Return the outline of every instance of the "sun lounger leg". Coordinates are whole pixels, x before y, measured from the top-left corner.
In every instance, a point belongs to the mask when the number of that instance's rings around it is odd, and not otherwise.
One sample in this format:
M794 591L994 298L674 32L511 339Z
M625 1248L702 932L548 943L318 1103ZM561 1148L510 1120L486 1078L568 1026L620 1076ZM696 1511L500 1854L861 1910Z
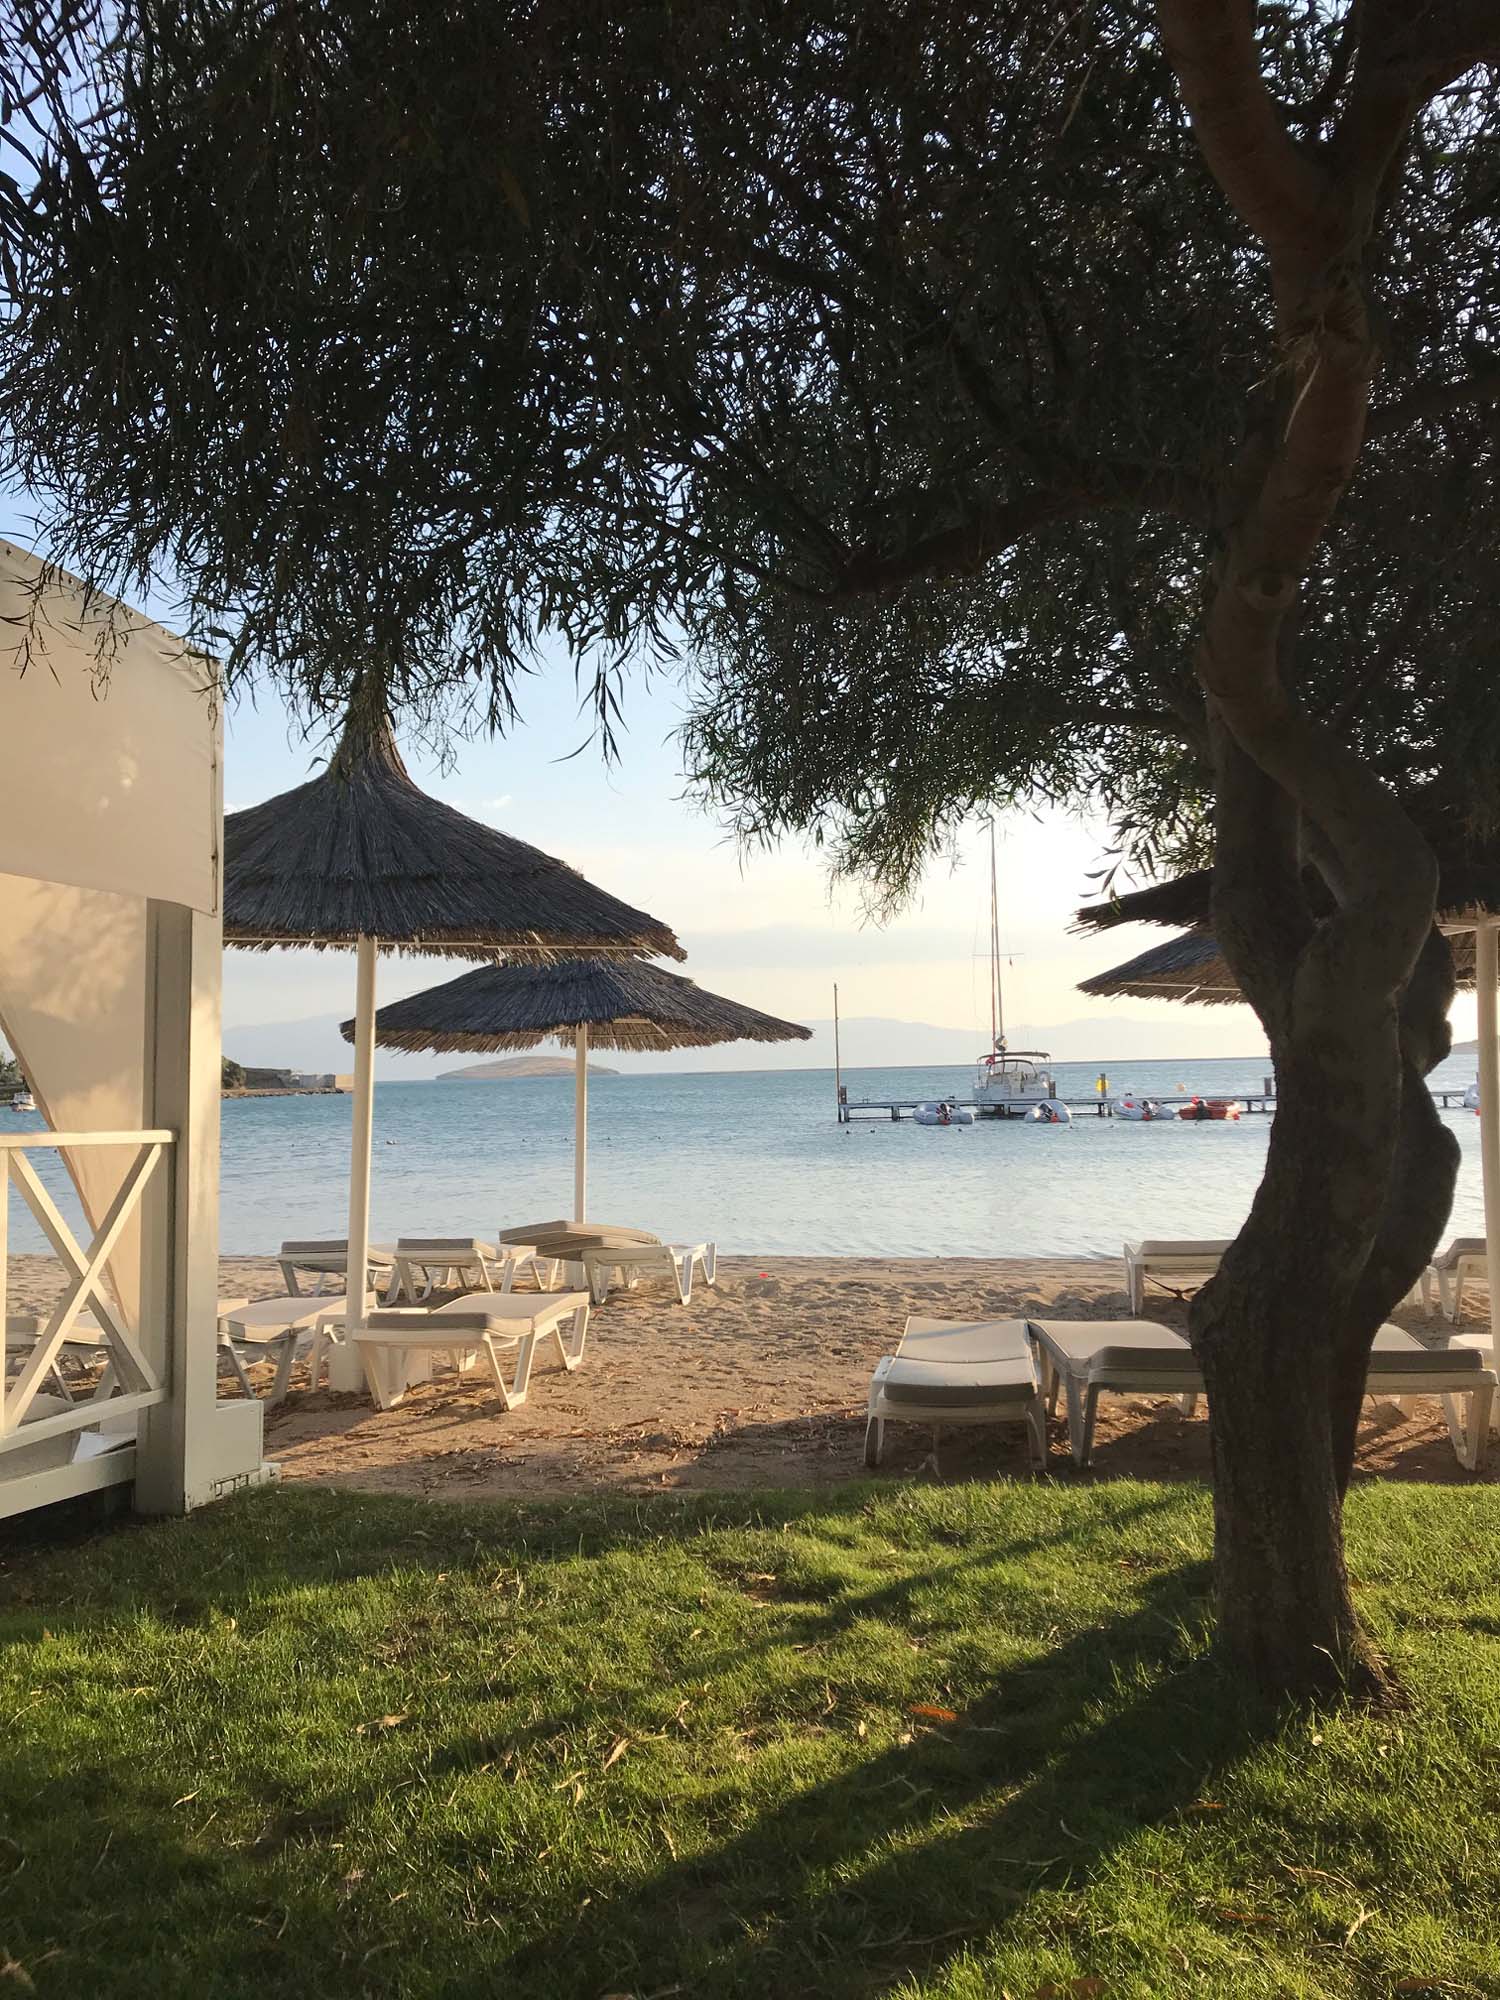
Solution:
M227 1354L233 1371L245 1396L254 1398L254 1391L235 1346L227 1336L221 1336L220 1345L221 1351Z
M590 1306L586 1303L576 1309L568 1320L553 1325L549 1330L551 1338L555 1341L561 1365L569 1372L575 1371L583 1361L587 1338Z
M1441 1399L1450 1437L1458 1460L1467 1470L1476 1471L1481 1463L1487 1443L1494 1392L1486 1385L1467 1394L1468 1418L1467 1428L1460 1422L1458 1394L1444 1394Z
M717 1246L715 1241L707 1245L702 1259L703 1279L706 1286L712 1288L716 1285L717 1263Z
M884 1430L884 1420L874 1414L873 1409L867 1420L867 1426L864 1451L864 1462L867 1467L874 1468L880 1465L883 1454Z
M1087 1463L1092 1429L1091 1408L1086 1418L1084 1392L1077 1382L1068 1376L1064 1384L1066 1396L1070 1447L1075 1466L1084 1467Z
M296 1331L288 1331L280 1343L276 1371L267 1403L267 1407L274 1407L283 1401L288 1391L298 1338Z
M1026 1422L1029 1454L1038 1470L1044 1470L1047 1462L1047 1444L1046 1413L1042 1397L1038 1393L1028 1405Z
M512 1410L526 1401L529 1388L529 1380L536 1338L534 1334L524 1335L518 1344L513 1381L508 1389L505 1382L498 1346L493 1336L485 1332L482 1336L484 1349L503 1409Z
M690 1302L693 1279L693 1260L691 1251L686 1251L680 1257L674 1256L670 1258L679 1303L685 1305Z

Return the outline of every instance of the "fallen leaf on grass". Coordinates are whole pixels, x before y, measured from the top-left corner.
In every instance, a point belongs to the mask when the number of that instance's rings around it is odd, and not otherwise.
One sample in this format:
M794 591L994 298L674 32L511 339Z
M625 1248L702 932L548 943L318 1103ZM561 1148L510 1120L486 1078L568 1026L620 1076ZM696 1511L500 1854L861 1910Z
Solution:
M957 1712L945 1707L920 1703L909 1705L907 1712L913 1717L945 1723L952 1723L958 1720Z
M1273 1921L1268 1914L1251 1913L1230 1909L1221 1909L1217 1913L1220 1920L1248 1924L1264 1924Z
M0 1951L0 1980L10 1982L21 1990L34 1991L34 1983L30 1975L21 1963Z
M405 1712L384 1715L373 1721L357 1725L355 1731L357 1735L383 1732L399 1728L408 1722L409 1716Z
M1064 1983L1048 1982L1037 1990L1035 2000L1096 2000L1105 1992L1105 1981L1099 1976L1080 1976Z
M617 1739L605 1757L601 1766L601 1770L608 1770L624 1756L630 1746L631 1739L623 1736Z

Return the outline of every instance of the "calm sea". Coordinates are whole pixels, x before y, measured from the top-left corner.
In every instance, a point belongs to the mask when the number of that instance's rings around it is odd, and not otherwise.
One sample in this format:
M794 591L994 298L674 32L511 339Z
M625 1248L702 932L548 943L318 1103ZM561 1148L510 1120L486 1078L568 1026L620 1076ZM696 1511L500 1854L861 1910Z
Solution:
M1132 1124L1080 1114L1064 1129L1001 1121L943 1130L881 1120L841 1127L835 1120L832 1071L598 1077L590 1086L590 1214L681 1240L715 1239L726 1252L781 1254L1042 1256L1114 1254L1134 1234L1231 1234L1242 1220L1263 1168L1269 1120L1250 1116L1235 1124ZM570 1077L508 1081L388 1083L377 1086L371 1235L485 1233L571 1213L573 1096ZM225 1253L266 1253L284 1237L344 1234L351 1103L342 1096L227 1100L223 1105L222 1244ZM1110 1089L1172 1097L1179 1083L1203 1095L1260 1089L1264 1061L1110 1064ZM963 1096L973 1077L968 1066L846 1071L851 1098ZM1467 1234L1482 1231L1477 1118L1458 1111L1447 1114L1465 1149L1452 1227ZM1063 1096L1091 1095L1098 1065L1053 1065ZM16 1250L44 1248L17 1200L11 1203ZM1453 1058L1433 1079L1463 1086L1475 1075L1474 1057Z

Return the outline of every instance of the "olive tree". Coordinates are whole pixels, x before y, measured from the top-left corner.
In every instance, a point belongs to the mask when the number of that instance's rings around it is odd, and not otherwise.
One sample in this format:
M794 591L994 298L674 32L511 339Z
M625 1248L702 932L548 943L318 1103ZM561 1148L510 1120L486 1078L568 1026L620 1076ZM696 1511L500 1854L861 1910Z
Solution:
M1421 1078L1445 1050L1452 966L1433 927L1435 866L1407 805L1439 779L1477 825L1495 816L1500 713L1487 652L1495 621L1496 20L1472 0L1256 6L1244 0L856 4L607 7L601 1L271 0L29 0L7 54L0 231L12 307L0 343L0 422L59 556L112 582L175 571L198 631L314 706L436 706L456 694L501 723L546 631L588 660L606 735L629 659L682 659L701 689L689 749L698 781L750 838L810 828L893 897L966 810L1038 794L1110 806L1127 854L1160 868L1215 858L1215 927L1273 1045L1281 1103L1252 1217L1191 1320L1210 1391L1220 1629L1248 1674L1273 1691L1381 1690L1342 1566L1341 1506L1372 1335L1431 1252L1456 1165Z

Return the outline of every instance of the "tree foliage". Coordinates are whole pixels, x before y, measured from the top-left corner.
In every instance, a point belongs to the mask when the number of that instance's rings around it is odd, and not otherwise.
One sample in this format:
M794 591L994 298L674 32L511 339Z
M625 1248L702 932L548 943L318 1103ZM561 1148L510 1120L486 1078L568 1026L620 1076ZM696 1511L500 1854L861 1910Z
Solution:
M688 655L702 675L689 755L699 784L750 837L810 828L899 894L935 840L972 806L1039 795L1108 805L1137 861L1201 860L1210 787L1192 656L1205 563L1227 508L1248 413L1277 379L1261 249L1205 170L1150 10L1127 0L1087 7L932 4L609 8L596 0L396 7L385 0L216 0L118 7L103 57L84 0L36 0L18 12L8 130L33 152L1 209L15 298L0 369L0 421L61 559L116 583L170 570L189 593L196 634L330 713L358 694L423 712L457 699L502 722L544 633L588 657L606 736L628 660ZM1483 659L1495 612L1495 411L1487 380L1496 307L1496 147L1468 142L1493 119L1492 89L1475 76L1423 112L1368 273L1386 316L1375 438L1306 582L1298 646L1299 686L1399 786L1442 771L1481 818L1494 814L1500 712ZM1257 48L1307 147L1325 145L1349 72L1346 24L1335 10L1264 7Z

